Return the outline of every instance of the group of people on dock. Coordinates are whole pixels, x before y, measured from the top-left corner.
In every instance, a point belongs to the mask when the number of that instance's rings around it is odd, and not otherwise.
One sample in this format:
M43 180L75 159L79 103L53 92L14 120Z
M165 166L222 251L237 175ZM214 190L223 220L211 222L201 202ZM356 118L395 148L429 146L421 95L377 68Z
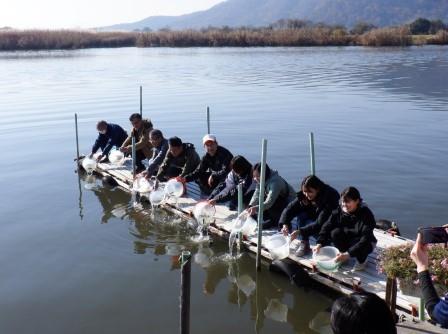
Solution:
M263 229L277 229L286 235L290 234L291 239L300 238L299 248L295 251L297 256L303 256L312 251L317 252L323 246L332 244L341 251L334 261L344 262L351 258L357 259L352 270L365 270L368 256L374 249L377 241L373 233L376 223L373 213L365 204L359 191L354 186L349 186L340 193L314 175L304 177L297 193L293 188L277 171L272 169L266 163L264 189L260 189L261 163L252 164L242 155L233 155L228 149L218 144L217 137L209 133L203 137L202 142L205 152L201 159L193 144L184 142L178 137L165 138L161 130L153 128L153 123L135 112L129 119L132 125L130 135L118 125L101 121L97 123L98 136L92 148L91 158L100 148L102 152L97 157L97 162L108 162L108 154L115 145L122 153L129 155L132 151L132 137L135 139L136 172L139 177L154 178L163 182L173 178L183 182L197 182L203 194L207 196L209 204L225 203L232 210L237 209L238 199L237 186L241 183L243 191L243 204L247 213L251 215L257 215L259 198L263 194L264 202L263 214L264 220ZM419 276L425 286L431 314L441 323L448 327L448 301L441 300L439 305L428 282L428 260L424 255L424 248L417 240L412 259L420 266ZM311 249L309 239L314 236L317 244ZM147 159L147 168L142 162Z

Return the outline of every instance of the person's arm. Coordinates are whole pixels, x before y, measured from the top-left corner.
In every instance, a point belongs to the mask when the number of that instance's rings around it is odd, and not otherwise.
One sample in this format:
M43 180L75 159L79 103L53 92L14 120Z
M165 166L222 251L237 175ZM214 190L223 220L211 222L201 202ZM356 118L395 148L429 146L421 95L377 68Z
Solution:
M260 191L260 185L261 184L257 183L255 189L255 190L249 203L249 207L257 206L259 201Z
M431 317L434 318L433 313L435 307L441 300L437 294L432 281L431 276L428 270L418 272L418 277L425 304L425 307Z
M107 139L105 135L103 134L99 134L92 148L91 155L95 154L101 146L103 146Z
M196 152L194 151L185 154L188 156L186 157L186 161L183 168L181 174L178 176L185 178L185 176L192 172L193 171L197 168L199 164L198 161L199 160Z
M358 252L371 242L371 237L376 224L375 220L373 215L369 209L365 208L365 212L363 212L361 219L360 237L359 241L352 246L348 249L348 253L351 257L355 257Z
M199 164L194 171L193 171L188 174L184 176L186 182L191 182L197 180L199 177L207 168L205 158L206 160L205 155L201 160ZM187 168L185 167L183 171L189 170L190 169L191 171L191 167ZM192 159L189 158L191 157L187 157L187 162Z
M159 167L163 162L165 158L166 154L168 150L168 144L164 145L162 145L162 146L158 153L151 159L149 164L147 170L148 175L152 175Z
M232 172L229 172L225 180L225 188L223 189L215 196L212 199L217 202L224 202L230 199L235 193L236 188L237 186L234 181L234 177Z
M279 226L284 226L286 225L289 231L291 228L291 223L292 219L300 213L301 206L300 202L298 198L296 198L291 202L290 202L282 212L281 216L279 220Z
M276 183L268 183L267 188L267 195L264 201L264 211L269 210L274 204L280 194L281 190L281 187L279 182L274 182Z
M122 142L121 148L128 148L129 144L130 146L132 142L132 138L133 130L131 130L131 134L127 137L123 143Z
M321 228L317 238L316 243L324 246L330 244L331 235L331 231L337 226L337 223L339 218L339 214L340 214L338 210L334 210L326 222L324 222Z
M149 134L151 130L151 128L144 128L142 132L142 136L141 136L139 141L135 144L135 149L138 150L142 149L147 146L148 146L150 141L149 136Z
M229 151L225 150L223 150L222 157L222 162L220 170L216 171L212 171L211 175L214 177L220 178L227 174L230 170L230 163L233 157L231 153Z
M156 177L159 181L165 181L164 178L168 168L171 162L172 157L170 153L168 151L161 165L158 170Z

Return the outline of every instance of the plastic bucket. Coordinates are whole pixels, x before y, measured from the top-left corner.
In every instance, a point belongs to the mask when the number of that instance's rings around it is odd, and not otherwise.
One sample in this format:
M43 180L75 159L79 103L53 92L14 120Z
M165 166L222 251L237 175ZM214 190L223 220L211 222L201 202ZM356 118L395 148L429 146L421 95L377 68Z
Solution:
M82 166L86 171L88 173L92 173L95 169L97 165L96 161L95 160L88 157L85 157L82 161Z
M118 165L123 165L124 161L125 158L123 153L122 152L118 150L113 150L109 155L109 160L111 164Z
M340 266L340 262L335 262L335 257L340 253L338 249L336 247L330 246L326 246L321 248L320 248L319 252L313 254L313 260L315 261L318 268L325 271L335 271Z
M193 210L193 215L199 224L210 224L214 219L214 215L215 217L216 210L215 206L211 205L204 201L205 202L200 202L196 204Z
M152 205L158 205L164 200L165 194L163 190L155 190L150 193L149 198Z
M170 197L180 197L184 194L185 190L184 184L183 183L176 180L176 179L172 179L168 181L165 186L165 194Z
M265 246L269 251L274 260L280 260L285 258L289 256L289 250L290 252L289 245L290 243L288 239L284 235L280 234L275 234L268 239Z
M152 189L151 185L147 179L143 177L139 177L135 179L133 183L132 190L133 190L140 193L147 193L151 191Z

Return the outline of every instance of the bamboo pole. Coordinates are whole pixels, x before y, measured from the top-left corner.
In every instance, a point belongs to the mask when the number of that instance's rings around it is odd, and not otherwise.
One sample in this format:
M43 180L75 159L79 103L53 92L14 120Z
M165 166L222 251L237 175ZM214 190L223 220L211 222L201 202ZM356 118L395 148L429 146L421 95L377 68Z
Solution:
M207 120L207 134L210 134L210 109L208 105L207 108L206 114Z
M75 127L76 141L77 157L77 163L79 166L79 160L80 156L79 151L79 143L78 128L78 124L77 113L75 113Z
M191 253L188 251L183 251L181 257L181 284L180 307L180 334L188 334L190 329L190 301L191 279Z
M315 175L315 160L314 141L314 136L313 132L310 132L309 136L310 154L310 160L311 174L314 175Z
M243 209L243 190L242 183L239 183L237 187L238 191L238 215L242 213Z
M133 173L133 177L135 180L136 172L136 157L135 140L135 136L132 136L132 159Z
M142 86L140 86L140 114L142 117Z
M257 271L261 271L261 255L262 233L263 214L264 208L264 192L265 178L266 162L267 140L263 138L262 143L261 169L260 177L259 190L260 188L259 195L258 218L258 237L257 246L256 267Z

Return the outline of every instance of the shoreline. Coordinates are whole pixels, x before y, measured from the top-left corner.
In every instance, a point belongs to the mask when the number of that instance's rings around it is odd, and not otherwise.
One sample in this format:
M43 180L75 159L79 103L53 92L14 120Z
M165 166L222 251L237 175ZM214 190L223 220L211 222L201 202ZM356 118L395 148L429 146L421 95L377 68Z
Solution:
M223 47L276 47L349 46L372 47L403 47L429 45L448 45L448 30L441 30L431 35L412 35L407 27L373 29L361 34L354 34L349 32L343 27L318 26L295 29L247 28L211 28L200 30L189 30L173 31L166 29L153 32L106 32L67 30L0 30L0 51L72 50L102 48L136 47L141 48L173 47L177 48L200 47L218 48Z

